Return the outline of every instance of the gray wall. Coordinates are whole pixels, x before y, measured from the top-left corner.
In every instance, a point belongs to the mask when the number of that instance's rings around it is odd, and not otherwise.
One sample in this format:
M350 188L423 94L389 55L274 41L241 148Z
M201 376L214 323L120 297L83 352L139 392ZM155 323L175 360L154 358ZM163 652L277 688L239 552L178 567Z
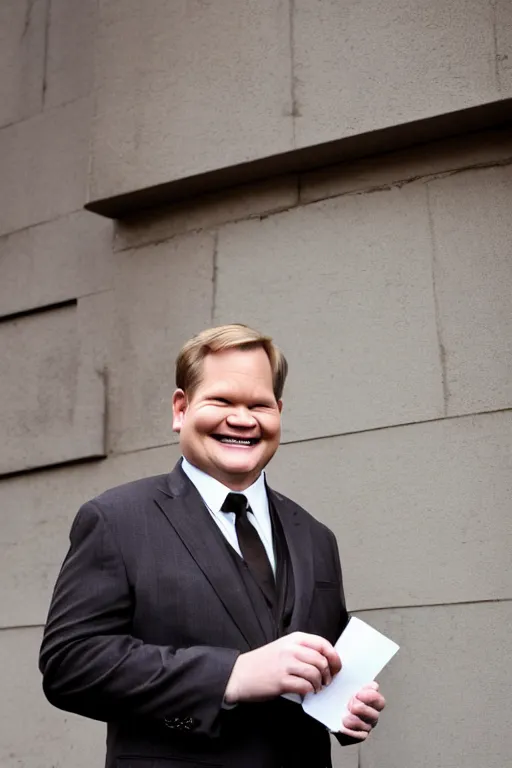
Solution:
M512 433L512 217L512 132L498 127L337 165L266 179L111 221L83 210L84 203L148 189L239 163L486 104L512 96L512 15L509 2L393 0L281 2L94 0L4 0L0 13L0 513L0 666L4 701L0 721L1 768L85 768L102 763L104 726L53 710L43 699L35 661L51 589L66 549L69 526L81 502L113 484L167 470L179 456L170 418L174 356L187 337L209 324L242 320L272 334L290 359L291 372L285 395L283 445L269 469L270 480L335 529L341 550L349 607L403 646L381 681L390 705L372 739L360 749L336 750L337 766L372 768L502 768L509 760L510 721L506 707L510 689Z

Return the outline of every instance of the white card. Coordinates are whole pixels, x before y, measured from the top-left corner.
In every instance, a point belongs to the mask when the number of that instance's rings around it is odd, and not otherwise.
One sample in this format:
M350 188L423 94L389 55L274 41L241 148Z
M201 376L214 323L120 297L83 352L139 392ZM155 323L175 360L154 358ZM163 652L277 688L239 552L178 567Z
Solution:
M344 631L335 645L342 661L342 669L330 685L315 694L311 693L305 696L302 705L305 712L326 725L330 730L337 731L342 727L342 719L348 712L347 707L351 697L355 694L366 684L373 681L377 675L396 653L399 649L398 645L358 618L352 617Z

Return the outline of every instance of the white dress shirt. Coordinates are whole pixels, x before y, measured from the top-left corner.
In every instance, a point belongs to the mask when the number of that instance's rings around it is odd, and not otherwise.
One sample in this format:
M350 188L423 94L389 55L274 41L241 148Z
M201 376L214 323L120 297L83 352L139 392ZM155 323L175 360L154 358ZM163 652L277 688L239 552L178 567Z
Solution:
M183 456L182 461L182 469L194 485L202 498L211 516L230 545L241 555L235 527L236 516L234 512L223 512L221 508L228 494L234 492L217 480L196 467ZM276 566L272 537L272 528L264 472L262 472L256 481L241 493L247 498L250 509L248 513L248 519L257 531L264 546L275 576Z

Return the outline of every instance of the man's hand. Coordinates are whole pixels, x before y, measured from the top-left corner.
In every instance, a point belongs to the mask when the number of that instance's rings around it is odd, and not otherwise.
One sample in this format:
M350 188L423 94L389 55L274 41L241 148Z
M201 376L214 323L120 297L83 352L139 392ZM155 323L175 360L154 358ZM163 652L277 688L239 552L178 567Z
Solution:
M342 722L343 726L340 730L340 732L352 738L360 740L365 740L371 731L377 724L380 713L384 708L386 703L384 698L379 691L379 685L375 681L365 686L349 701L348 709L350 714L345 716Z
M317 692L330 683L333 677L341 668L341 662L338 654L332 645L320 636L299 632L295 632L257 649L239 656L234 666L226 688L224 699L228 705L241 701L263 700L276 697L284 693L294 693L303 696L308 693Z

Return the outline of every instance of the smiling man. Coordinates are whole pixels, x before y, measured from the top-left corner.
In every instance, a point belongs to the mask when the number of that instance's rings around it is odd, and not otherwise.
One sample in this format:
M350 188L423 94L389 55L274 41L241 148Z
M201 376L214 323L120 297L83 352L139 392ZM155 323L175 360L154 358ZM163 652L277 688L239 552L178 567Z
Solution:
M176 390L173 397L173 429L179 433L182 458L171 474L144 479L108 491L81 507L70 534L71 545L55 587L40 658L45 693L54 706L108 723L106 768L174 768L196 766L243 768L326 768L331 765L329 733L282 694L317 692L339 672L342 662L332 645L347 623L338 550L333 534L295 503L267 487L263 470L278 448L286 361L271 339L241 324L205 330L185 344L176 362ZM343 744L365 740L376 723L385 703L376 683L370 682L353 699L335 737Z

